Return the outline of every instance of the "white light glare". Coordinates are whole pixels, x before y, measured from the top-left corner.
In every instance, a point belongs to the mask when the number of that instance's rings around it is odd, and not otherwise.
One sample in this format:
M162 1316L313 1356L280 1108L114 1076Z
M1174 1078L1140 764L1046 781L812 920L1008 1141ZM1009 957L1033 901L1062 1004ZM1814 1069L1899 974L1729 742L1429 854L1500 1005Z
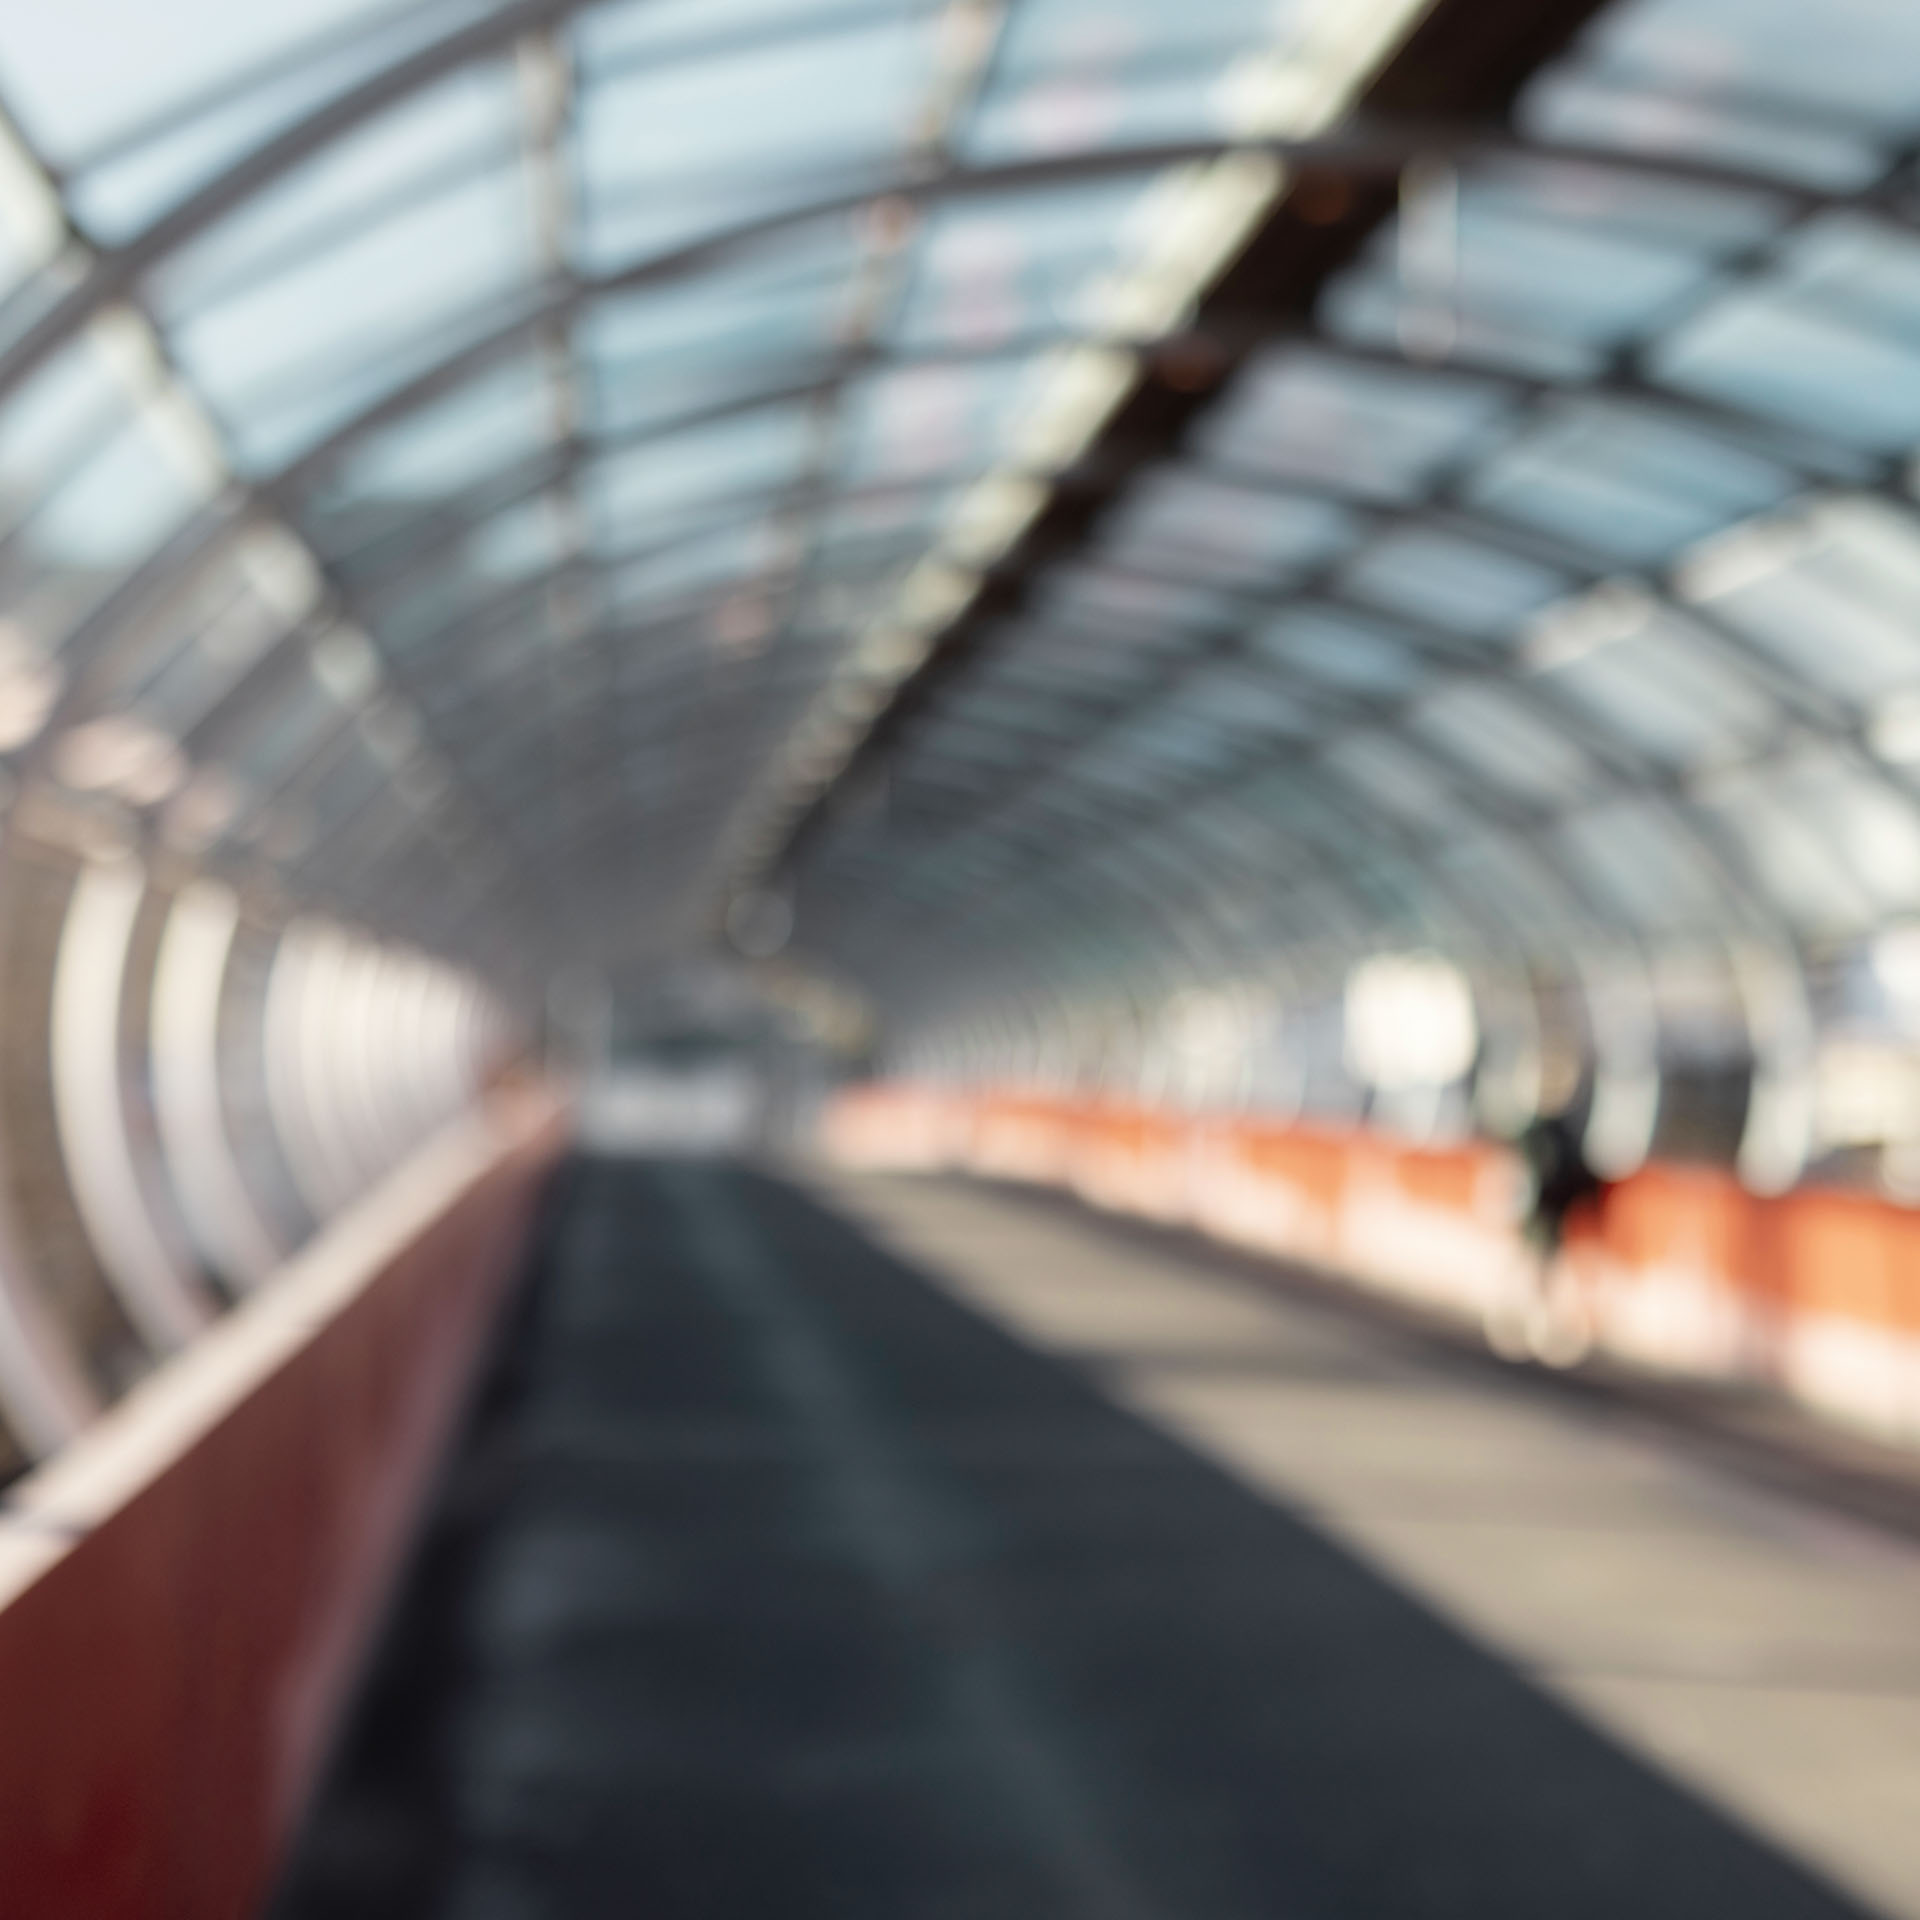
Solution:
M1870 717L1867 730L1868 742L1873 752L1882 760L1893 765L1912 765L1920 762L1920 691L1908 690L1888 697L1877 705Z
M1524 665L1539 672L1566 665L1591 652L1633 636L1644 628L1654 613L1653 602L1645 590L1629 580L1606 581L1585 594L1547 609L1533 622L1521 655Z
M1349 1068L1359 1080L1385 1091L1444 1086L1462 1077L1471 1065L1478 1046L1478 1030L1470 986L1458 968L1438 954L1379 954L1357 964L1349 975L1345 997L1345 1054Z
M1897 1023L1908 1032L1920 1033L1920 922L1907 921L1886 927L1873 941L1869 963L1876 982L1886 996Z

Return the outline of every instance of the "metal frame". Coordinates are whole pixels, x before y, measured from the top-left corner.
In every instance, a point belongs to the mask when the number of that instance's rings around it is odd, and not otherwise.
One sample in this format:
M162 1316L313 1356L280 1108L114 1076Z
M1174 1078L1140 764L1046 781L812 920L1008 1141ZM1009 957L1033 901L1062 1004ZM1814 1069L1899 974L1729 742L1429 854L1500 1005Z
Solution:
M55 968L49 1039L54 1116L73 1198L97 1257L135 1328L153 1351L164 1354L188 1344L209 1322L213 1305L149 1200L127 1124L121 1053L121 1019L131 942L148 890L145 873L136 860L92 861L82 866L67 908Z
M245 1290L259 1285L277 1267L287 1251L258 1208L231 1148L225 1105L220 1037L228 964L240 922L239 898L217 883L199 881L182 890L172 901L153 976L151 1020L154 1106L161 1143L174 1192L203 1256L232 1285Z
M902 266L850 250L871 317L854 345L760 372L761 383L596 442L585 430L571 323L592 303L682 284L889 198L908 208L1165 169L1238 150L1386 184L1412 159L1528 161L1764 194L1794 221L1849 207L1919 230L1920 214L1893 190L1898 167L1863 191L1827 194L1737 168L1606 150L1538 146L1490 124L1359 122L1332 137L1295 141L1171 141L972 167L956 161L952 133L992 73L990 50L939 99L929 133L888 178L804 182L791 205L736 221L591 277L574 272L562 151L579 90L565 74L544 107L523 103L520 148L539 200L538 278L512 303L333 430L280 472L229 491L151 556L71 639L53 725L18 762L25 778L45 778L57 732L90 712L149 614L265 514L297 529L317 484L361 443L522 353L540 367L552 417L544 446L324 563L324 605L238 674L190 730L195 747L215 742L276 688L327 619L366 617L389 678L420 713L443 793L425 804L363 784L329 825L329 843L287 866L285 883L416 926L435 923L402 881L436 850L458 866L442 928L484 919L506 950L523 923L590 936L611 859L645 835L650 853L679 841L676 870L713 857L684 843L728 816L718 796L738 770L719 766L670 814L644 811L644 783L627 776L646 749L629 706L610 700L618 649L671 634L733 587L666 610L611 618L597 584L650 550L591 556L582 537L579 480L593 462L760 408L797 404L814 416L815 448L792 482L734 501L743 519L706 522L710 534L772 513L795 529L801 561L781 575L786 637L818 573L822 516L836 504L826 443L855 379L894 367L975 363L1033 353L1073 337L1049 334L984 346L882 350L878 320L903 294ZM138 299L151 271L306 162L462 67L507 57L550 68L577 0L511 0L494 12L410 47L220 172L121 248L95 251L85 273L0 352L0 396L13 390L107 303ZM1004 845L1011 888L1125 899L1140 914L1166 885L1201 912L1155 832L1193 804L1233 806L1266 776L1258 754L1131 813L1112 839L1139 843L1145 889L1096 872L1108 857L1093 840L1049 838L1045 873L1022 813L1184 680L1237 649L1206 646L1112 702L1065 764L1008 790L929 842L942 855ZM1630 346L1586 380L1542 380L1460 356L1426 375L1496 384L1515 400L1515 434L1545 410L1583 396L1644 406L1802 477L1905 499L1900 466L1806 431L1656 386ZM1593 760L1605 791L1649 796L1720 888L1728 937L1788 940L1747 859L1663 766L1543 686L1481 669ZM552 567L446 619L404 650L389 643L380 617L495 516L543 495L553 502L560 557ZM1647 592L1706 639L1725 666L1892 791L1916 791L1869 756L1856 716L1760 653L1652 570ZM1601 556L1465 504L1445 482L1407 510L1343 503L1376 529L1424 523L1543 558L1589 585L1623 571ZM81 159L79 169L112 163L304 61L390 43L413 23L388 19L334 30L172 108ZM1176 338L1123 343L1144 353L1201 345L1232 363L1274 344L1355 366L1406 368L1406 355L1326 338L1288 322L1214 316ZM1407 746L1478 821L1548 855L1554 811L1525 806L1430 742ZM673 732L708 752L781 725L814 664L791 677L763 667L738 699ZM291 804L337 780L355 756L355 716L346 711L284 773L270 804ZM1289 839L1356 938L1379 902L1312 831ZM1391 729L1405 705L1293 688L1330 725ZM1387 808L1352 814L1380 858L1417 878L1421 850ZM1457 941L1470 939L1483 905L1436 876L1418 908ZM899 8L845 0L783 30L808 38L903 18ZM669 40L654 58L667 65L722 60L757 37L728 27ZM521 812L523 786L496 783L503 764L536 769L543 754L571 803ZM1340 558L1276 589L1279 602L1344 601ZM1386 616L1415 646L1463 671L1443 632ZM1757 273L1779 243L1778 229L1727 271ZM381 202L387 212L433 187L432 169ZM1571 924L1604 927L1602 902L1570 901ZM1319 805L1354 809L1356 795L1322 778ZM890 870L918 912L930 899L896 863ZM675 680L692 654L668 644L659 667ZM1031 566L1018 558L993 587L1018 587ZM504 641L519 631L526 656L500 665ZM1264 597L1236 595L1250 617ZM564 627L566 645L534 642ZM592 734L576 754L568 729Z

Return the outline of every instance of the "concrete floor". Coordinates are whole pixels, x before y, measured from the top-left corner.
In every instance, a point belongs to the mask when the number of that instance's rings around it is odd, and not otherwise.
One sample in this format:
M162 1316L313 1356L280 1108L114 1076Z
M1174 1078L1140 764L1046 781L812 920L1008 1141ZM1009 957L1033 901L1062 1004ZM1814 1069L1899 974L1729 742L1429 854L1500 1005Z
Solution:
M840 1180L839 1204L962 1298L1041 1350L1091 1373L1113 1397L1326 1533L1586 1718L1887 1915L1920 1916L1920 1549L1886 1530L1755 1486L1616 1408L1541 1394L1525 1375L1505 1383L1378 1323L1244 1282L1232 1261L1169 1258L1163 1240L1021 1196L943 1184Z
M835 1179L808 1193L738 1170L598 1161L567 1175L528 1293L352 1730L276 1910L280 1920L654 1916L1164 1920L1776 1916L1920 1915L1920 1547L1708 1463L1706 1450L1483 1364L1264 1271L1028 1197L931 1182Z

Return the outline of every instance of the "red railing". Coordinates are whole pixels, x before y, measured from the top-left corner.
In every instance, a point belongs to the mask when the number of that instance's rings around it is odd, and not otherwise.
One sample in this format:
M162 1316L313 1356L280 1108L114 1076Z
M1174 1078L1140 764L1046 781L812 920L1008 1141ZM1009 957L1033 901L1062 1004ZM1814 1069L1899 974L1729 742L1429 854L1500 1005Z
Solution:
M1108 1100L879 1084L843 1093L828 1114L827 1139L840 1158L871 1166L946 1168L1066 1185L1100 1205L1173 1220L1469 1313L1492 1317L1531 1281L1518 1230L1519 1169L1507 1150L1488 1144L1417 1148L1365 1130L1153 1110ZM1600 1208L1575 1224L1558 1278L1594 1342L1640 1363L1711 1378L1760 1380L1882 1434L1920 1442L1920 1212L1872 1195L1808 1188L1769 1198L1745 1192L1731 1173L1654 1164L1612 1187Z
M564 1137L561 1109L546 1093L503 1094L432 1143L196 1345L126 1399L0 1506L0 1914L9 1920L237 1920L256 1912L315 1776L524 1244L536 1192Z

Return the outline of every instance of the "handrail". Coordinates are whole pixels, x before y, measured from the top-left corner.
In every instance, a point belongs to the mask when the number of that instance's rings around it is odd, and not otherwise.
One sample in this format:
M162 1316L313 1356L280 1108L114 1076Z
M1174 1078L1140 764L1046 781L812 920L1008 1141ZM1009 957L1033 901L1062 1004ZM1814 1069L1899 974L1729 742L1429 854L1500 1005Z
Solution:
M48 1920L148 1920L185 1912L236 1920L255 1910L301 1811L521 1255L538 1193L567 1136L567 1109L553 1089L529 1086L497 1092L438 1134L233 1310L0 1499L0 1838L7 1908Z

